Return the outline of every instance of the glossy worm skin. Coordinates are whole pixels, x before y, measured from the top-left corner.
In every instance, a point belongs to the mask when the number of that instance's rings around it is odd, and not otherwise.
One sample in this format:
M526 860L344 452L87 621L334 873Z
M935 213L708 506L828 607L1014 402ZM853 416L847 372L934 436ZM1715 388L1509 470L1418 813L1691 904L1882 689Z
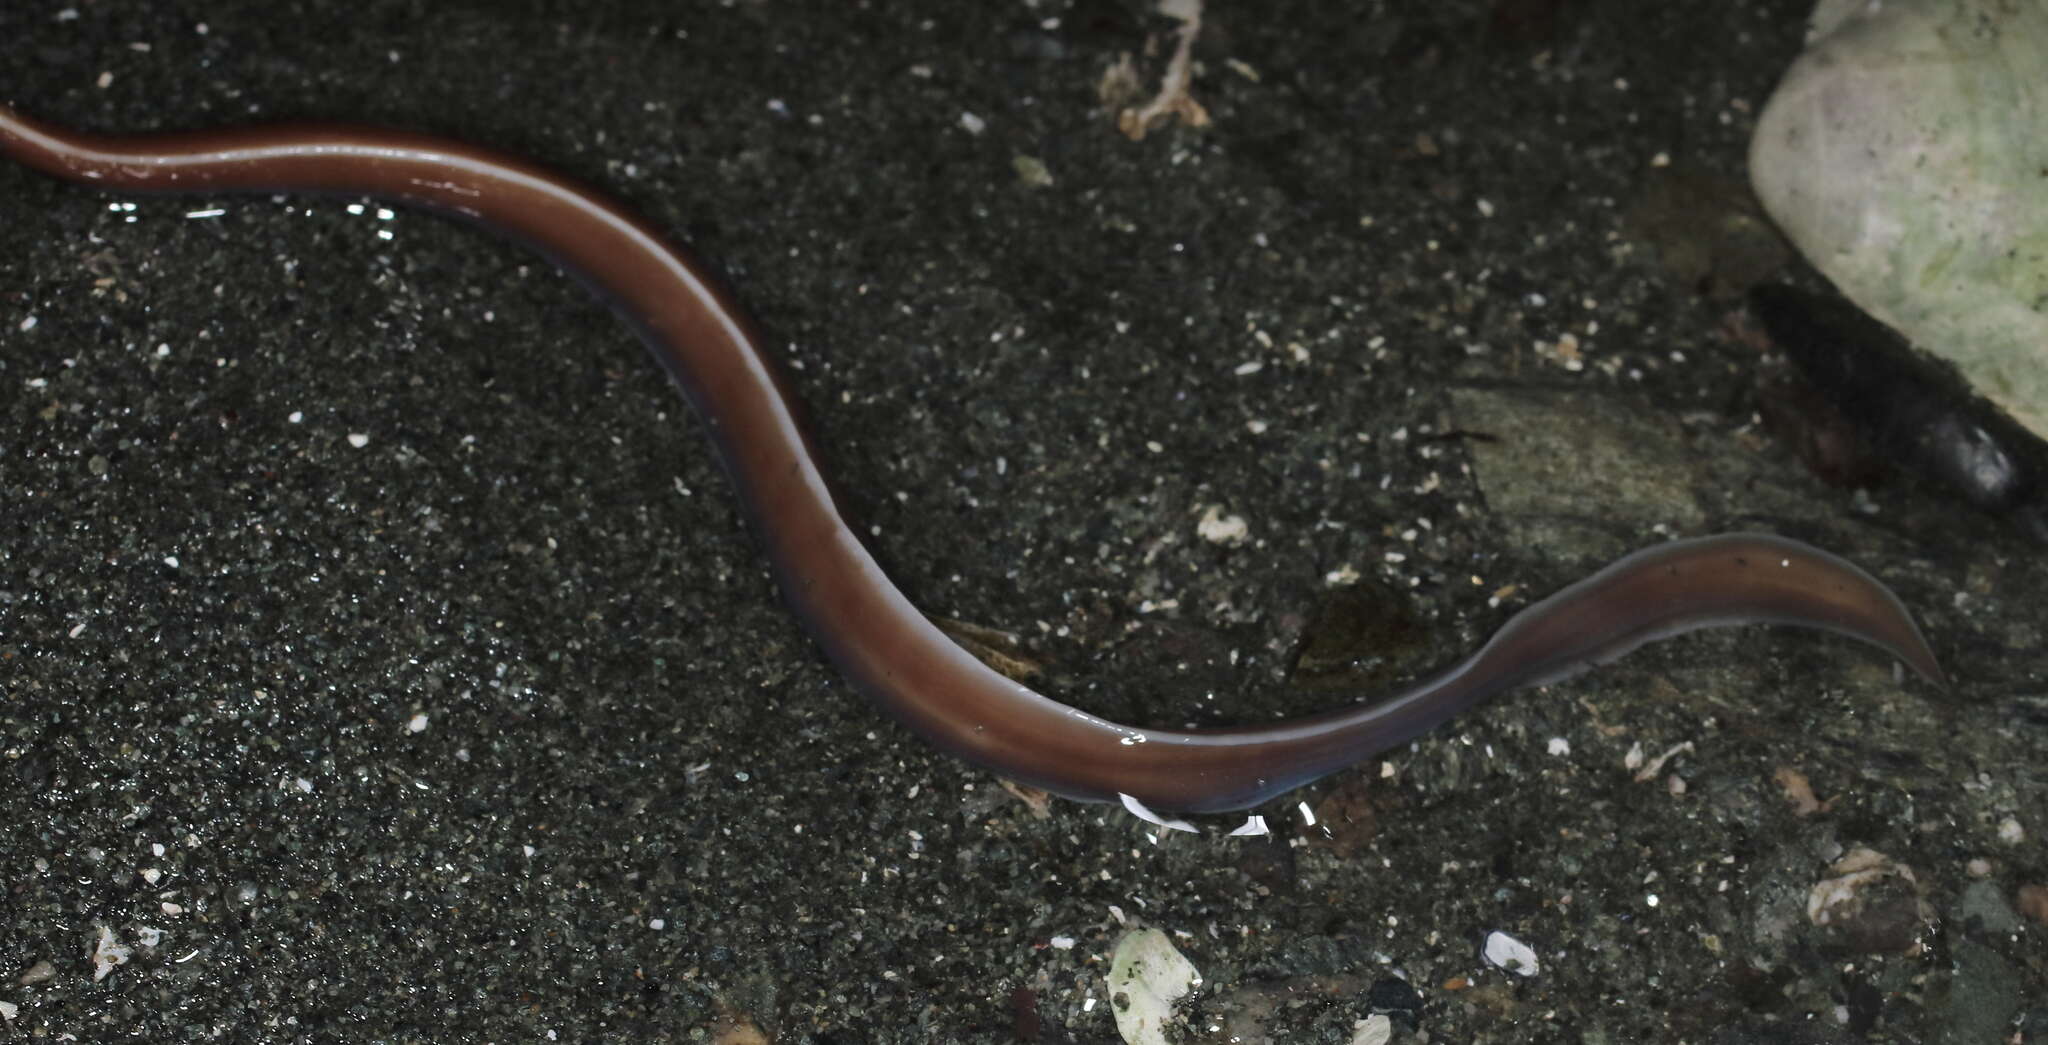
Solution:
M538 248L603 294L673 374L702 418L771 559L789 602L839 668L876 702L937 746L1010 778L1081 800L1112 801L1127 795L1153 808L1205 812L1246 808L1403 742L1497 692L1559 679L1658 638L1707 626L1763 622L1827 629L1876 645L1938 683L1941 669L1906 609L1884 585L1839 558L1792 540L1755 533L1669 542L1633 554L1517 614L1469 659L1377 702L1268 725L1194 731L1135 728L1110 722L1047 698L996 672L949 640L886 577L837 506L784 385L748 318L696 260L606 197L513 156L419 134L341 125L291 125L132 137L103 137L55 129L0 107L0 153L59 178L117 190L154 192L313 191L370 196L461 216Z

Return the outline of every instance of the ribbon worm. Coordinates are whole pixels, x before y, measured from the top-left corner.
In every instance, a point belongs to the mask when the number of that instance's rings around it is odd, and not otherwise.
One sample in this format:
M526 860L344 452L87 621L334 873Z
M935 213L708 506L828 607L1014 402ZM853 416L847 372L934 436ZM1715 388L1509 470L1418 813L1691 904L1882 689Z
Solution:
M95 136L56 129L0 107L0 153L56 177L115 190L156 192L309 191L369 196L466 218L537 248L590 283L632 325L698 411L771 560L786 598L836 665L878 704L937 746L1004 776L1079 800L1113 801L1123 794L1157 809L1203 812L1246 808L1413 738L1492 694L1560 679L1658 638L1709 626L1765 622L1825 629L1872 643L1939 684L1941 669L1906 609L1884 585L1838 557L1780 536L1738 534L1670 542L1634 553L1517 614L1471 657L1377 702L1272 724L1190 731L1137 728L1112 723L1042 696L983 665L931 624L883 573L835 504L787 390L748 317L696 260L609 199L516 157L425 135L344 125L288 125L131 137Z

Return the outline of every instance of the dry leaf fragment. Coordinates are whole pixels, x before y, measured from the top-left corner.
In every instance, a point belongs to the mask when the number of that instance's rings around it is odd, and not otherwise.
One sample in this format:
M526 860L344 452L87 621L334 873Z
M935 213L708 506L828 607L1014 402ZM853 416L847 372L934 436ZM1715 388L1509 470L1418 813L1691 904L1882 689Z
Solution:
M1828 805L1818 800L1807 777L1789 766L1781 766L1774 772L1773 779L1782 789L1796 816L1805 817L1827 809Z

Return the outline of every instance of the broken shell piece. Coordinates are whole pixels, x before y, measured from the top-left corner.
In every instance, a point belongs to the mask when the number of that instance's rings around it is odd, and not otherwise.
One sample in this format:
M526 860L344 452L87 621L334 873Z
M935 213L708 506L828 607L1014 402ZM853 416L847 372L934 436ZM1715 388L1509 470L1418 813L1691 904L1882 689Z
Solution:
M1249 837L1266 836L1272 834L1264 817L1260 815L1250 815L1242 825L1228 832L1228 837Z
M1483 954L1488 964L1528 977L1537 975L1540 970L1540 964L1536 952L1526 944L1497 930L1490 933L1485 940Z
M1814 14L1815 38L1791 68L1761 115L1750 153L1751 180L1766 210L1807 258L1853 300L1924 349L1951 360L1976 389L2038 435L2048 437L2048 177L2048 77L2048 5L1990 0L1824 0Z
M1393 1026L1391 1019L1383 1013L1375 1013L1365 1019L1354 1021L1351 1037L1346 1045L1387 1045L1392 1040Z
M1174 947L1165 933L1155 929L1141 929L1124 934L1114 949L1107 985L1119 1034L1128 1045L1165 1045L1169 1040L1166 1029L1173 1019L1173 1004L1203 982L1193 964Z
M102 980L118 966L127 963L133 955L133 948L119 942L109 927L103 925L98 927L96 938L88 950L88 956L94 966L94 982Z
M1171 830L1189 833L1198 833L1198 829L1191 823L1182 819L1165 817L1153 811L1137 798L1120 792L1118 798L1128 812L1146 822Z
M1869 848L1856 848L1829 867L1830 877L1818 881L1809 892L1807 912L1810 923L1829 930L1836 941L1851 951L1866 953L1915 953L1921 948L1921 936L1933 927L1935 913L1911 868Z

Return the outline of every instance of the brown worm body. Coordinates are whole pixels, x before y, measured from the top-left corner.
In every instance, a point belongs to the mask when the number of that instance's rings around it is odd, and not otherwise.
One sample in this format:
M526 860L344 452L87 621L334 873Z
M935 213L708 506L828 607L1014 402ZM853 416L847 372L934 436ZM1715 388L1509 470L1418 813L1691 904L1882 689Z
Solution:
M1377 702L1269 725L1197 731L1155 730L1115 724L1044 697L990 669L948 639L885 576L836 505L786 388L746 314L693 259L608 198L515 157L424 135L341 125L291 125L134 137L103 137L58 130L0 107L0 153L60 178L129 192L314 191L371 196L461 216L536 247L589 282L635 327L699 412L778 573L786 598L835 663L874 700L934 744L1005 776L1073 798L1110 802L1125 794L1159 810L1218 811L1249 807L1423 733L1491 694L1555 680L1620 656L1647 641L1702 627L1765 621L1825 629L1877 645L1936 683L1941 670L1907 610L1887 588L1853 565L1802 543L1770 535L1740 534L1670 542L1635 553L1515 615L1477 654Z

